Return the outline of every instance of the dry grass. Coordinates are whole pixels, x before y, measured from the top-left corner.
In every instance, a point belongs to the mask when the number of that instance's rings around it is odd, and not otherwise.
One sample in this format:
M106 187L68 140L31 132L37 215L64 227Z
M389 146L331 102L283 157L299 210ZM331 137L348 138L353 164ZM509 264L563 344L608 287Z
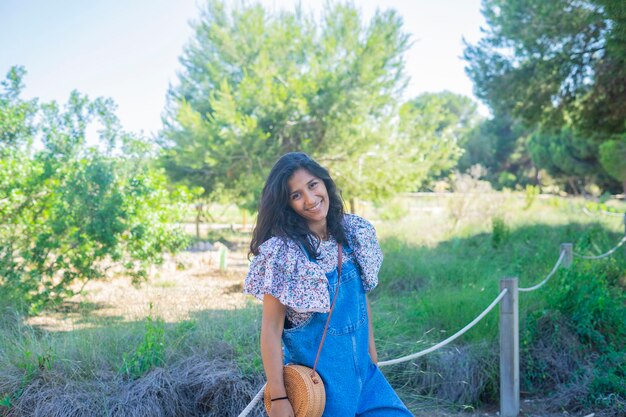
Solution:
M245 307L251 298L243 295L241 285L248 266L248 261L242 250L228 252L228 268L224 271L219 270L215 252L185 252L167 260L161 267L154 267L147 282L134 287L126 277L116 277L106 280L88 282L84 287L82 293L70 299L58 307L28 319L26 324L50 331L66 331L98 326L105 323L143 320L148 315L152 304L152 313L167 322L172 323L190 319L194 313L208 310L232 310Z
M33 380L26 388L18 400L5 416L9 417L33 416L38 417L89 417L93 416L154 417L196 416L211 417L235 416L247 405L261 383L260 378L252 379L244 377L232 362L221 360L210 360L203 356L198 355L190 357L179 363L166 369L158 368L136 380L127 380L115 374L101 375L88 381L75 381L67 380L66 376L51 372Z

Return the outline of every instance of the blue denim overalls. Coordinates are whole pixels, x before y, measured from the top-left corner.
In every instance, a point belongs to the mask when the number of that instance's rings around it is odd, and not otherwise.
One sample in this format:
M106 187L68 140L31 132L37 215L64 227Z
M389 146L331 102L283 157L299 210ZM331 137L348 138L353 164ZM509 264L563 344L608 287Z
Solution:
M343 263L339 290L335 307L329 326L317 369L324 383L326 392L326 404L323 417L352 417L356 416L379 417L406 417L412 415L397 396L376 365L371 361L368 350L369 339L367 305L359 268L353 258ZM285 328L282 337L285 352L285 364L289 363L302 364L312 368L328 315L327 313L313 313L307 321L293 328ZM337 269L327 274L331 303L337 286ZM345 247L343 253L352 253L351 248Z

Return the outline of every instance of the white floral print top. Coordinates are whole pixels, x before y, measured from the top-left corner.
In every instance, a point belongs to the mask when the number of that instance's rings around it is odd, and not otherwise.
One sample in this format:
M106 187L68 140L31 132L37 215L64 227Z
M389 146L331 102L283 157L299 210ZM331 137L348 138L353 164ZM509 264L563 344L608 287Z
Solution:
M287 319L291 324L296 325L303 322L314 312L329 312L330 305L326 274L333 271L337 265L337 243L332 236L329 240L321 242L319 249L320 259L314 262L309 260L307 256L297 243L291 239L274 237L263 243L259 248L259 254L253 258L244 283L244 293L250 294L262 300L265 294L271 294L287 307ZM378 274L383 258L374 227L366 219L347 213L344 217L344 226L349 244L353 251L351 255L344 253L343 260L355 259L360 268L364 291L369 292L378 284Z

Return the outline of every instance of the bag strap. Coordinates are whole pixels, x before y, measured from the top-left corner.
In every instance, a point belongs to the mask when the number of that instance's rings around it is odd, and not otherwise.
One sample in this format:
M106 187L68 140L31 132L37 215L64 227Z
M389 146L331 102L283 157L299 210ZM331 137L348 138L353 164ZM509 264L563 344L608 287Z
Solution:
M337 286L330 309L322 337L311 374L312 380L316 385L319 381L314 376L324 342L331 318L334 309L338 294L341 275L342 263L342 245L340 242L338 245L338 271Z

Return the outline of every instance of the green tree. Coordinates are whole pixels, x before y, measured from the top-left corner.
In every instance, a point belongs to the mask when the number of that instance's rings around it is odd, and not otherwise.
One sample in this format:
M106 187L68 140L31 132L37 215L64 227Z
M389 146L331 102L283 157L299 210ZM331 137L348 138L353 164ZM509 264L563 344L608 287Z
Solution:
M10 70L0 93L0 286L3 298L24 303L33 311L50 302L60 300L75 293L78 289L74 284L103 276L109 268L120 265L122 270L136 279L144 278L147 265L160 261L164 251L179 249L184 242L183 235L170 224L174 215L165 186L165 176L154 169L144 157L145 142L122 131L114 114L114 105L110 100L98 99L92 101L76 92L72 93L63 110L56 102L38 104L36 100L24 101L20 98L24 69L17 67ZM91 123L98 123L101 148L86 146L86 130ZM127 156L123 158L113 155L120 148Z
M502 114L483 120L467 133L466 138L461 145L464 152L458 164L458 170L465 171L477 164L482 165L487 171L486 179L496 188L508 187L513 189L517 185L523 186L529 184L536 184L538 172L528 152L527 145L529 134L529 130L506 114Z
M622 183L624 195L626 192L626 135L622 135L621 137L604 142L600 147L600 161L606 172L614 178Z
M377 12L367 24L362 22L358 11L352 4L331 4L318 20L300 10L270 16L260 5L227 8L223 2L210 1L195 29L195 35L180 58L184 68L179 77L180 83L170 90L162 140L164 165L172 178L203 187L210 198L225 197L251 209L255 207L265 177L278 157L288 151L305 151L329 168L347 197L374 199L386 196L400 189L411 189L425 177L413 152L406 151L412 145L397 133L398 98L405 85L403 54L408 44L408 36L403 32L401 18L393 11Z
M626 28L626 11L621 0L605 0L581 1L557 0L549 2L538 0L483 0L483 12L488 26L484 37L475 45L467 45L465 57L469 65L467 71L475 84L477 95L495 109L521 118L531 125L541 122L560 126L567 114L575 118L580 125L593 130L607 131L624 130L623 121L626 117L626 98L622 90L625 70L626 46L623 35ZM600 111L600 107L604 109L602 119L589 116Z
M566 0L546 2L538 0L483 0L483 11L488 27L483 38L476 44L466 46L467 72L474 82L476 92L497 114L506 113L538 133L532 144L535 162L546 161L546 170L560 173L561 178L566 178L574 190L574 182L584 182L590 171L596 170L595 177L606 180L598 159L599 144L615 135L626 131L626 95L623 88L626 82L626 11L621 0L590 0L573 2ZM548 152L548 138L554 138L560 145ZM617 185L609 180L601 184L610 187ZM571 139L576 143L565 144L566 137ZM553 156L559 162L549 165Z
M478 114L476 104L468 97L445 91L438 93L424 93L403 104L400 109L400 117L399 132L404 144L404 150L399 151L409 156L411 161L420 161L412 169L419 172L419 178L435 177L455 166L462 153L461 145L465 142L467 134L478 124L480 118Z
M564 126L558 131L551 130L545 131L538 129L529 137L528 150L535 164L545 170L555 178L564 180L569 186L570 190L576 194L582 194L582 186L591 182L605 182L607 178L603 178L603 171L599 165L597 158L598 150L598 142L589 139L584 135L568 126Z

